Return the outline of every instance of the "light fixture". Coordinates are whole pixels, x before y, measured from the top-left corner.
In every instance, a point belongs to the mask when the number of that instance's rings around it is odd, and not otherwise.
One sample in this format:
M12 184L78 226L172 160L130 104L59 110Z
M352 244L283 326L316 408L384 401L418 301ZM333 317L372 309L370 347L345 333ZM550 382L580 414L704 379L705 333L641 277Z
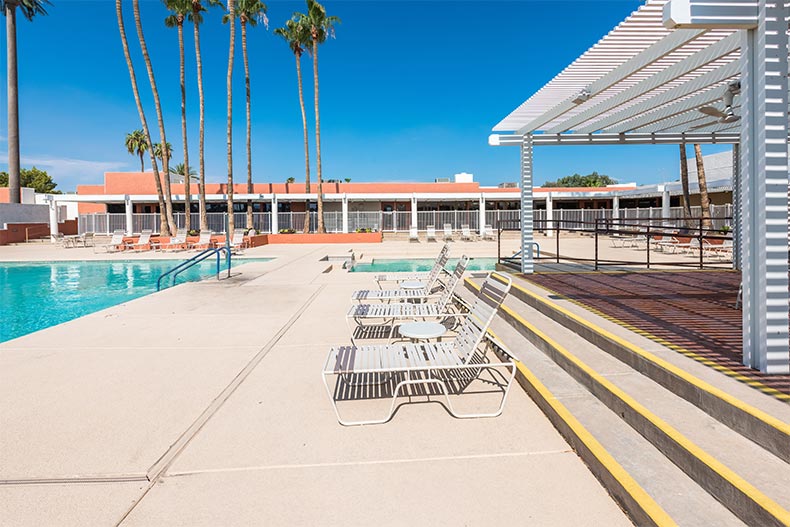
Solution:
M572 99L572 103L577 104L581 104L585 102L591 98L591 94L588 88L584 88L576 95L574 99Z

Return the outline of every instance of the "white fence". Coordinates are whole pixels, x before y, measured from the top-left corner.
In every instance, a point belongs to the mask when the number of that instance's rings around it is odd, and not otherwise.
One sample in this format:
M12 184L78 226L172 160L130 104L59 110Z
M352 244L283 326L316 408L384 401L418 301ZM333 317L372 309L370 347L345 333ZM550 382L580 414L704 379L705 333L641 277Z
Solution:
M348 212L348 228L351 233L359 229L370 229L375 231L396 232L408 231L412 223L412 213L408 211L386 212ZM479 210L458 210L454 211L417 211L417 226L422 232L432 225L439 231L446 224L450 224L453 230L460 230L463 225L468 225L474 230L479 229ZM612 209L554 209L552 217L556 228L592 228L596 219L613 219ZM118 229L126 231L126 215L122 213L95 213L79 215L79 232L110 233ZM620 209L618 219L623 220L633 220L657 226L661 226L662 208ZM262 233L272 233L272 212L253 212L253 226L247 226L246 212L238 212L234 214L235 227L240 228L253 228ZM520 210L485 210L485 224L495 227L505 222L510 222L512 226L517 226L520 218ZM282 212L277 214L278 230L291 229L298 232L303 231L306 212ZM146 229L159 232L159 213L139 213L132 215L133 232L138 233ZM714 228L718 229L729 223L732 212L732 205L711 205L711 212ZM327 232L343 232L342 212L324 212L324 221ZM225 232L225 213L207 213L208 229L218 233ZM535 229L540 231L546 224L546 210L534 210ZM670 211L670 218L683 219L682 207L672 207ZM174 213L174 219L179 227L185 227L185 213ZM199 229L200 223L199 213L192 213L190 221L193 229ZM314 232L317 228L317 213L310 212L310 229ZM692 215L698 217L701 213L700 207L692 207Z

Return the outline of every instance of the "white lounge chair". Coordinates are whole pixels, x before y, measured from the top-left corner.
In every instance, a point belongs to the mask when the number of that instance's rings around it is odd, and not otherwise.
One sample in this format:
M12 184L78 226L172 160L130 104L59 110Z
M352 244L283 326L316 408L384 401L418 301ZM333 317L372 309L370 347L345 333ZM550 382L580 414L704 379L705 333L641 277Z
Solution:
M489 341L483 342L489 325L510 289L511 279L503 276L500 281L489 276L483 284L470 310L469 316L465 316L455 339L434 343L416 343L360 346L344 345L331 347L322 372L322 378L338 421L344 425L380 424L389 421L395 413L397 398L402 390L409 395L444 395L448 411L457 418L495 417L501 414L515 374L515 361L509 357L505 360L486 356L493 346ZM503 392L499 407L490 412L460 413L454 409L449 395L475 394L472 389L484 382L486 393L497 387ZM342 417L338 408L338 401L351 401L371 397L392 399L389 410L383 418L363 420L347 420ZM411 392L407 388L411 385L423 386ZM330 387L329 378L334 377L334 387Z
M462 224L461 229L461 239L465 241L475 241L476 237L471 231L469 224Z
M411 226L409 230L409 241L412 242L419 242L418 230L416 226Z
M239 229L234 229L233 233L228 243L231 251L235 253L243 250L246 246L246 242L244 239L244 234L246 229L238 228Z
M169 241L160 245L160 249L164 251L178 251L187 249L187 244L186 240L187 234L187 229L177 229L176 235L173 237L171 237Z
M433 225L428 225L426 229L426 241L437 241L435 226Z
M452 301L454 293L466 270L469 259L465 254L460 259L453 272L444 285L444 289L435 302L427 303L410 303L406 302L365 304L354 304L347 312L346 319L350 331L352 342L357 338L367 338L379 336L393 336L395 321L407 319L432 319L439 318L446 319L450 318L457 319L461 314L454 306ZM381 319L380 323L371 325L365 323ZM356 323L354 327L350 326L352 321Z
M490 224L486 224L484 227L483 240L490 240L492 241L496 239L496 237L495 232L493 228Z
M399 282L407 280L426 280L430 274L431 271L424 271L426 272L406 273L390 273L377 275L376 280L381 288L382 282ZM445 244L442 248L434 263L434 269L437 265L441 266L441 270L445 270L444 265L446 264L450 249L449 244ZM444 263L441 263L442 259Z
M213 247L213 243L211 239L213 233L209 230L204 230L200 232L198 241L189 245L189 249L200 250L205 250Z
M120 229L113 231L113 234L109 243L100 245L94 245L94 252L98 252L100 249L104 249L107 253L114 252L122 251L125 247L123 237L124 239L124 231Z
M141 251L150 250L152 246L150 239L152 234L152 230L143 230L137 242L127 242L125 248L132 251L137 252Z
M369 300L391 301L394 300L423 300L435 294L433 293L441 274L447 271L443 268L447 263L448 258L447 253L440 253L440 255L427 277L423 280L414 281L422 283L416 288L409 288L369 290L357 290L352 295L352 300L362 301ZM406 282L401 281L402 285Z
M446 241L453 241L453 236L452 225L448 223L445 223L443 227L443 239Z

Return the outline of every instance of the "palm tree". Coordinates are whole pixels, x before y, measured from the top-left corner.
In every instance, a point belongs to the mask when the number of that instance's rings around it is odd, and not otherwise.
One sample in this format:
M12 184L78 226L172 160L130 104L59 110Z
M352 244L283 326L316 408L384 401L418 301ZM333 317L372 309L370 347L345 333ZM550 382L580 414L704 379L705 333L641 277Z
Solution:
M185 67L185 60L183 30L184 22L192 9L192 4L191 0L164 0L166 7L173 13L165 19L165 25L170 28L177 27L178 35L180 70L181 114L181 118L185 171L189 172L188 146L187 133L186 110ZM191 197L190 178L186 177L184 181L185 203L185 227L187 231L191 230Z
M172 156L172 146L168 141L164 150L164 152L161 143L155 143L152 145L153 147L154 154L156 158L163 161L166 155L168 159ZM169 174L169 167L168 172Z
M145 172L144 163L144 155L148 148L148 144L145 133L141 130L134 130L134 131L126 135L125 141L125 145L129 154L135 155L139 156L141 164L141 171Z
M196 177L196 173L195 169L191 167L187 169L186 165L184 163L180 163L170 168L170 173L176 175L182 176L186 182L187 179L192 179ZM187 173L188 169L189 178L186 177Z
M692 216L690 200L690 195L688 173L688 165L686 149L686 144L679 144L680 152L680 176L683 195L683 214L686 227L691 227L690 223L690 219Z
M306 180L305 193L310 194L310 173L308 132L303 91L303 87L301 69L301 57L304 51L303 47L309 40L309 34L303 26L299 24L297 20L292 19L287 21L284 27L275 29L274 33L284 39L294 54L296 61L296 66L299 100L303 125ZM305 209L308 213L305 214L304 233L309 233L310 228L309 199L305 204Z
M0 0L0 8L6 17L7 63L8 113L8 164L10 203L21 203L20 170L19 116L18 107L18 84L16 34L16 9L18 8L24 17L31 22L36 14L47 15L44 5L51 5L48 0Z
M234 216L233 183L232 137L232 83L233 63L235 47L235 4L236 0L227 0L227 10L230 23L230 39L228 60L227 81L227 167L228 171L227 182L227 200L228 228L227 237L234 230L235 226Z
M710 213L710 201L707 189L706 177L703 159L700 144L693 144L694 148L697 170L698 184L700 195L702 226L706 229L711 229L712 225Z
M248 61L246 29L247 25L254 28L260 20L268 27L268 21L265 15L268 9L265 3L258 0L237 0L236 15L240 20L243 61L245 72L246 104L246 121L247 125L246 132L247 174L247 193L252 195L253 189L251 163L251 127L250 82L249 65ZM247 200L246 226L251 229L253 225L253 215L252 202ZM230 15L225 15L222 22L227 24Z
M320 134L319 89L318 64L318 45L323 44L328 36L334 36L334 25L341 22L339 18L334 16L327 16L325 8L315 0L307 0L308 13L299 15L300 24L309 29L312 46L311 54L313 61L314 91L315 106L316 136L317 177L318 185L317 197L318 233L324 233L322 185L322 170L321 157Z
M161 143L167 144L165 131L159 95L149 54L147 48L142 27L139 6L139 0L132 0L134 18L138 37L143 57L146 67L152 91L157 118L160 133ZM163 169L165 175L164 182L165 211L170 233L176 231L176 224L173 217L172 200L172 196L169 177L169 152L165 150L162 157Z
M130 77L132 88L146 143L146 148L150 156L158 198L160 217L160 234L167 236L170 234L161 180L152 145L150 133L144 111L141 101L134 68L129 51L128 43L123 20L122 7L122 0L116 0L116 14L124 53Z
M199 102L199 194L200 230L208 230L207 210L205 196L204 140L205 120L205 110L203 86L202 63L199 26L203 21L203 17L202 13L207 9L203 6L202 0L191 0L192 11L188 18L193 24L194 28L194 40L197 69L197 82ZM209 7L221 5L220 0L206 0L205 2Z

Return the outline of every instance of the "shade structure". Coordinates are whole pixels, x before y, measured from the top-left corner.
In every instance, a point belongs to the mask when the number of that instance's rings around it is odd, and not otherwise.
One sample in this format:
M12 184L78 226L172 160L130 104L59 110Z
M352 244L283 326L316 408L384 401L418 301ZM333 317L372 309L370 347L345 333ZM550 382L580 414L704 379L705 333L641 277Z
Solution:
M532 217L533 150L536 146L578 144L687 144L733 143L734 147L735 254L743 279L743 363L769 373L790 373L790 301L788 271L788 38L789 2L768 0L648 0L641 7L493 127L489 145L521 147L522 271L529 274L534 271Z

